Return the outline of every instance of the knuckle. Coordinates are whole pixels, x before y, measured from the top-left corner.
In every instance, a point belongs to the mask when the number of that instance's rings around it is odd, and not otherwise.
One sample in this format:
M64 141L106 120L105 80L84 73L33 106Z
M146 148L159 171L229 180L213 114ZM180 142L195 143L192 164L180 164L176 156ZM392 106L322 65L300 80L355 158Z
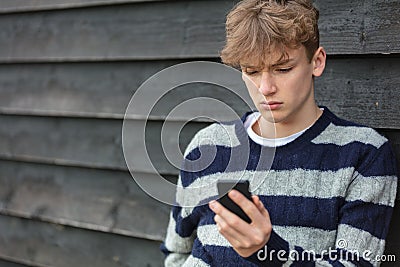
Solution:
M214 220L217 224L219 220L219 216L217 215L214 216Z
M243 249L247 249L251 247L251 243L246 240L247 241L243 241L242 246Z
M219 226L220 232L226 232L228 228L227 224L226 224L222 222L218 224L220 225Z
M228 233L227 228L226 226L220 226L220 228L219 232L224 235L225 234L227 234Z
M271 233L272 231L272 226L270 223L268 224L267 225L264 229L265 229L265 232L263 232L267 235Z
M264 239L260 236L255 236L254 238L254 242L256 246L258 246L263 245Z
M233 228L237 228L239 226L240 222L241 221L237 218L232 219L229 223L230 223L230 224Z

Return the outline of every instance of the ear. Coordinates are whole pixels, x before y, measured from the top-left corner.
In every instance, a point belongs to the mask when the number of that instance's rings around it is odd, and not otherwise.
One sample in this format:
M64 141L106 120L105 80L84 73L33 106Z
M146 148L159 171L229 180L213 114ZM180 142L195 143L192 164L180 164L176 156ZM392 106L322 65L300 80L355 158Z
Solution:
M315 53L312 60L313 68L313 76L319 77L320 76L321 76L325 68L326 62L326 53L323 47L319 47Z

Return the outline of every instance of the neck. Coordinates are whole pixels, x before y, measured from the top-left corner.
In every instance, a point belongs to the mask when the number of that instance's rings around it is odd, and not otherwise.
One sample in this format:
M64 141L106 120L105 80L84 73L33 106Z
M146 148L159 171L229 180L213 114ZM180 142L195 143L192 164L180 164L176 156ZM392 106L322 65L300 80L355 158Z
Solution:
M286 137L299 132L309 127L315 123L322 114L324 112L315 104L310 108L302 110L297 112L295 116L289 120L282 121L274 123L270 122L266 120L261 116L258 121L254 125L253 130L259 135L266 138L279 138Z

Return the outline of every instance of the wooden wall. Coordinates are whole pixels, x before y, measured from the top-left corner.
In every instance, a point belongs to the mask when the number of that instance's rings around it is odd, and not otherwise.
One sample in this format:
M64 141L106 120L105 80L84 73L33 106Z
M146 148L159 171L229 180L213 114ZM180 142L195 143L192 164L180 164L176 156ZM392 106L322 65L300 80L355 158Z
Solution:
M195 60L218 61L218 53L224 42L224 16L236 1L206 0L176 1L125 0L1 0L0 6L0 266L161 266L163 257L158 248L165 234L170 207L147 196L132 179L127 169L122 151L121 134L123 115L133 93L147 78L166 67L183 62ZM344 117L376 128L390 139L396 152L400 170L400 23L399 19L400 1L390 0L364 0L355 1L319 0L321 41L328 53L328 65L323 77L316 80L317 101ZM240 114L246 108L237 98L214 86L196 84L179 88L158 106L157 113L149 122L147 128L151 134L147 137L150 153L162 175L172 181L176 180L177 169L168 164L161 151L159 136L165 113L184 99L205 95L223 99ZM399 197L387 244L387 253L395 254L400 262L400 200ZM183 148L197 130L207 125L207 122L194 121L187 124L180 138L180 144ZM157 176L140 169L149 180ZM139 123L146 118L135 118ZM383 266L396 266L388 263Z

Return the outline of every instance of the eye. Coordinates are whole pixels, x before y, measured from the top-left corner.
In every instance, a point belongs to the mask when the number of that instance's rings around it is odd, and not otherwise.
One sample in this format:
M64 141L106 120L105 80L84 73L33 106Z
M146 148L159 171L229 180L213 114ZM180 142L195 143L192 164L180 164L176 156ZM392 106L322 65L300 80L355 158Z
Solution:
M281 68L277 69L277 72L284 73L290 72L293 68L294 67L289 67L291 68Z
M246 75L247 75L251 76L256 74L259 72L257 70L253 70L245 69L244 71Z

